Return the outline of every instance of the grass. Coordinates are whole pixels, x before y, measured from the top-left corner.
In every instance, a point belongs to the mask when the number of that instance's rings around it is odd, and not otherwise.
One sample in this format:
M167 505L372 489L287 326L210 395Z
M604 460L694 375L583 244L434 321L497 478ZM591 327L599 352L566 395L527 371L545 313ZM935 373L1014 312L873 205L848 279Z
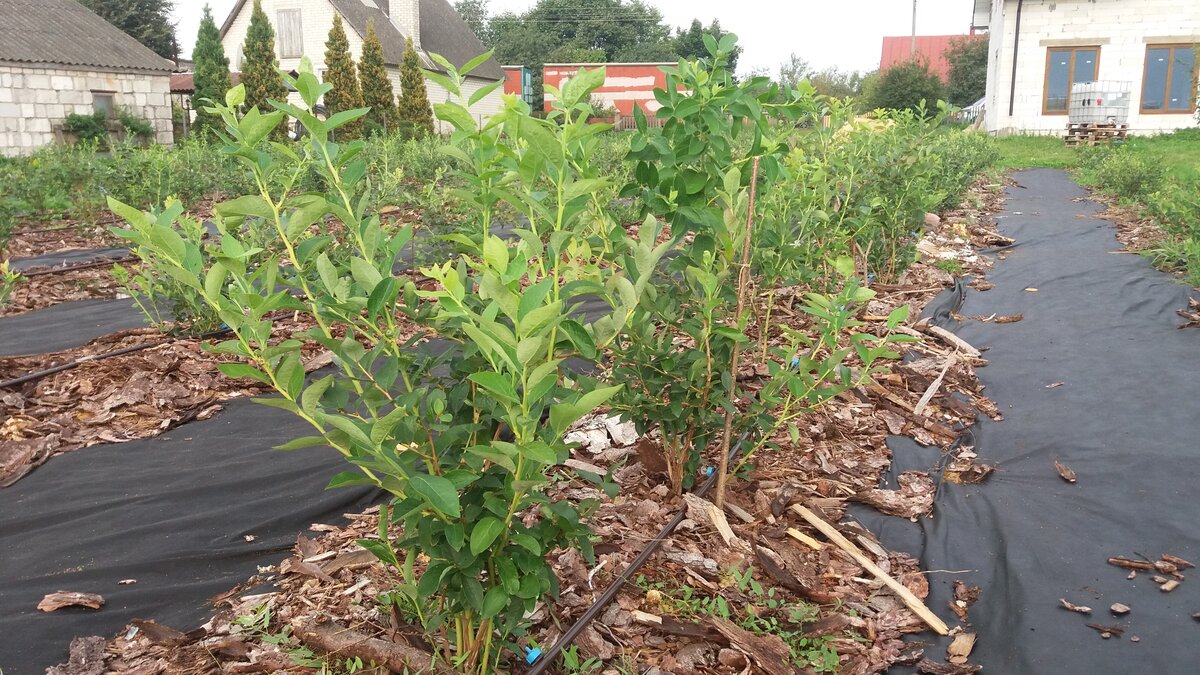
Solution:
M1124 145L1134 154L1153 158L1165 168L1169 177L1184 182L1200 179L1200 129L1188 129L1169 134L1148 137L1132 136ZM1082 148L1067 146L1060 136L1046 136L1016 135L997 139L997 144L1001 157L998 166L1003 169L1046 168L1075 168L1080 162L1084 152Z

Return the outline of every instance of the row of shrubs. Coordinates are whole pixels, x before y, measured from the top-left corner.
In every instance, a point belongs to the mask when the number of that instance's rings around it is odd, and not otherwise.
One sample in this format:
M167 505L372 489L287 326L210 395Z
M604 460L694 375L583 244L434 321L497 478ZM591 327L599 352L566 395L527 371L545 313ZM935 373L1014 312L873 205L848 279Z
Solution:
M73 145L47 145L29 157L0 159L0 184L5 186L0 198L0 247L13 227L22 222L41 225L60 217L92 223L108 220L107 197L144 209L161 204L171 196L190 206L219 194L243 194L254 186L238 160L223 151L221 141L192 137L173 147L154 145L144 147L133 141L115 143L106 151L98 151L96 144L85 142ZM428 195L423 186L440 179L448 169L449 159L438 151L441 141L430 137L414 138L400 135L376 137L365 149L369 178L379 187L378 194L393 195L417 204ZM307 192L322 189L320 174L311 167L306 167L296 188Z
M1172 175L1162 157L1155 152L1150 143L1132 141L1127 145L1097 147L1086 152L1081 159L1079 170L1083 180L1133 207L1143 216L1154 220L1163 230L1164 238L1154 243L1145 252L1161 268L1182 273L1191 285L1200 287L1200 174ZM1200 142L1200 130L1181 130L1150 142L1161 147L1176 141Z
M345 455L347 468L330 486L369 484L390 492L376 537L359 542L397 572L395 587L368 602L421 628L436 654L416 652L409 669L427 671L431 660L464 673L504 672L520 662L534 607L558 595L559 577L549 561L559 549L577 549L591 567L593 537L585 519L597 504L551 498L561 477L592 481L613 495L620 486L564 465L571 452L564 435L574 422L603 405L620 414L648 438L657 429L672 488L678 493L694 484L703 463L715 464L715 503L755 457L778 448L783 437L799 443L805 414L878 374L910 338L895 331L908 309L895 309L883 330L868 331L855 316L875 296L863 278L898 278L910 262L926 211L953 204L995 153L988 138L946 131L937 115L900 113L860 123L843 103L796 91L779 101L764 77L735 81L729 64L737 45L731 36L704 39L711 57L673 68L659 97L661 129L636 114L637 130L622 137L590 123L590 95L604 82L604 71L582 72L563 87L554 112L542 119L517 100L479 130L461 94L462 73L447 66L448 91L463 102L437 105L438 117L455 128L445 147L421 161L433 184L450 171L463 217L446 240L455 247L451 258L420 267L429 284L393 275L395 260L415 235L411 226L385 223L377 206L396 198L384 178L411 170L379 141L331 144L327 136L350 119L322 121L290 105L260 117L239 114L245 90L236 86L219 112L234 136L228 155L241 160L248 188L215 208L219 244L201 236L204 227L177 202L147 211L109 200L126 224L117 230L144 263L127 288L147 308L163 299L191 307L193 318L227 326L231 338L208 348L236 358L222 373L263 383L278 395L261 401L305 419L314 433L282 447L327 446ZM304 335L334 353L332 372L312 382L303 374L300 340L277 341L270 318L281 312L304 316L315 327ZM771 325L771 304L749 289L768 289L804 282L814 291L797 299L806 330ZM788 644L792 666L832 672L839 662L826 640L797 635ZM293 154L263 140L289 117L302 119L313 140ZM310 109L328 89L304 69L291 83ZM512 240L495 236L492 226L516 212L525 225ZM409 323L450 346L434 350L407 338ZM578 359L596 363L606 354L609 367L585 376L567 367ZM747 631L768 632L757 619L735 608L730 618ZM750 385L737 376L752 359L768 374ZM730 467L726 461L732 438L743 438L742 460ZM363 180L359 153L366 153L374 180ZM825 115L837 120L829 129L807 129ZM294 179L309 162L317 178ZM166 329L203 331L198 321ZM812 611L798 599L781 608ZM599 298L593 312L574 311Z

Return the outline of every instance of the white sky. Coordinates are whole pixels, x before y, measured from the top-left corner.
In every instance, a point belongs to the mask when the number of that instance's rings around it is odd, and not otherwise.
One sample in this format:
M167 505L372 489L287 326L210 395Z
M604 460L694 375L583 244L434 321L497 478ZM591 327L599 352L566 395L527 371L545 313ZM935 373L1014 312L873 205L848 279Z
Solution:
M907 35L911 32L912 3L908 0L717 0L646 0L661 11L667 23L686 27L696 17L706 25L714 18L719 19L723 29L736 33L744 50L738 69L767 68L773 73L794 52L818 68L833 66L851 70L871 70L878 67L881 54L881 38L886 35ZM969 30L973 3L969 0L918 0L917 31L925 35L962 34ZM203 3L195 0L177 0L175 11L182 54L190 54L202 13ZM522 11L536 4L535 0L490 0L490 10L493 14L505 11ZM209 0L219 27L236 0Z

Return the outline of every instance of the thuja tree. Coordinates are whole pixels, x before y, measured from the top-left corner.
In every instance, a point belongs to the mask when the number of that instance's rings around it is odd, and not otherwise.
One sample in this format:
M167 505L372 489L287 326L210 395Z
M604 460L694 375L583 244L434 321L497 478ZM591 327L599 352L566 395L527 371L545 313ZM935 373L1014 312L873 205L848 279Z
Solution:
M221 122L219 117L207 111L210 106L222 102L231 86L230 65L224 51L219 32L214 20L209 6L205 5L196 43L192 53L194 64L194 92L192 96L192 105L196 112L194 127L196 133L208 133L219 128Z
M368 22L367 34L364 39L359 65L359 73L363 105L370 110L364 120L365 129L369 133L385 132L395 129L398 123L398 113L392 87L384 61L382 46L372 22Z
M330 87L323 99L328 115L364 107L363 99L354 62L351 56L348 41L340 14L335 13L333 23L326 42L325 61L325 81ZM337 133L339 140L350 140L362 135L362 119L355 119L341 126Z
M609 242L610 256L591 236L592 194L606 185L577 169L591 165L589 140L605 128L588 125L590 92L604 80L603 70L574 80L563 92L560 114L543 121L517 100L480 128L467 108L480 94L462 96L463 77L491 55L485 55L457 70L443 60L439 81L460 102L438 104L437 114L453 131L450 154L459 160L475 234L455 238L463 253L455 260L421 269L436 285L425 291L391 273L395 259L412 234L410 227L387 231L371 210L362 141L331 143L332 133L367 110L343 111L321 121L311 110L327 89L306 67L294 83L306 107L274 102L274 112L239 111L246 89L237 86L218 110L234 141L227 151L245 161L258 189L215 208L219 241L208 245L212 262L200 271L187 266L175 242L178 212L157 218L113 201L113 210L163 243L150 274L176 277L216 312L233 336L210 349L241 361L220 366L225 375L255 379L278 394L261 402L293 413L310 424L314 433L282 447L331 446L354 467L332 479L331 486L369 484L389 492L393 500L382 509L379 536L360 543L400 572L401 584L386 596L438 638L440 658L465 673L500 672L503 643L523 633L528 611L558 592L557 578L546 557L558 548L578 547L590 558L590 533L580 520L590 506L548 500L546 490L570 452L562 437L574 422L611 398L620 387L600 385L564 369L568 358L597 359L629 322L666 247L655 243L660 228L651 218L637 238ZM272 316L300 314L315 327L304 336L333 353L337 372L307 381L298 340L272 341ZM530 215L530 225L509 242L488 233L502 204ZM311 139L299 152L266 140L288 116L297 119ZM295 181L310 167L320 173L326 192L297 194ZM278 243L276 254L250 244L243 233L266 229ZM587 315L575 311L585 298L602 299L603 309ZM410 662L412 672L428 672L430 663ZM329 217L345 225L326 228Z
M400 123L416 134L428 134L433 132L433 116L427 94L425 80L416 51L411 40L408 39L400 68L401 86L398 108Z
M275 51L275 34L266 14L262 9L261 0L255 0L244 46L240 82L244 87L244 105L246 109L257 108L261 111L270 109L270 101L282 101L287 95L287 88L279 71ZM274 129L273 136L278 139L286 136L286 128L282 125Z

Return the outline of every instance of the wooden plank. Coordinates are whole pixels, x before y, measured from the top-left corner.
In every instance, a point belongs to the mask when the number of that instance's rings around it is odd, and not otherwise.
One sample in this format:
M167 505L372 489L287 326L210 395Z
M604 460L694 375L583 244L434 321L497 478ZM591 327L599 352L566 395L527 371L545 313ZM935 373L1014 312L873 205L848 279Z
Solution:
M847 539L833 526L802 505L792 504L791 509L823 534L833 543L848 554L857 562L894 592L907 606L940 635L948 635L949 627L905 586L890 576L863 553L857 546Z

